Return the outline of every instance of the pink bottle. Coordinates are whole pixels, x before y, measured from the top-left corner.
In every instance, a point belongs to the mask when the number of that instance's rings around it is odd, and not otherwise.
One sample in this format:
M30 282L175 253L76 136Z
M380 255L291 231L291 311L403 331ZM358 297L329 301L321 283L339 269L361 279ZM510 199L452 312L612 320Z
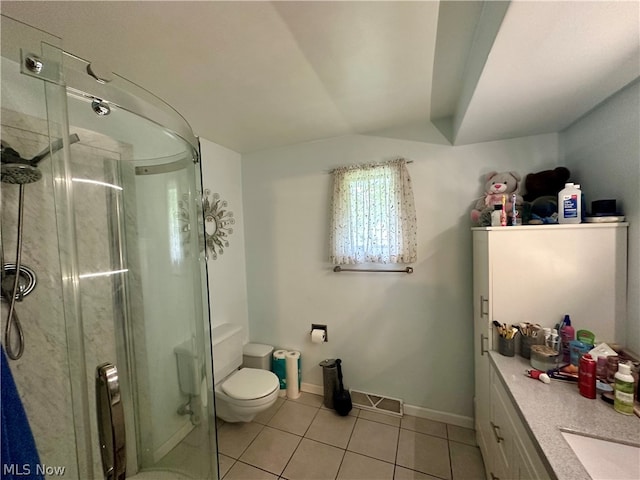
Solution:
M571 321L569 315L565 315L562 325L560 329L560 333L562 349L562 353L563 363L570 363L570 347L569 342L575 339L575 333L574 329L571 325Z

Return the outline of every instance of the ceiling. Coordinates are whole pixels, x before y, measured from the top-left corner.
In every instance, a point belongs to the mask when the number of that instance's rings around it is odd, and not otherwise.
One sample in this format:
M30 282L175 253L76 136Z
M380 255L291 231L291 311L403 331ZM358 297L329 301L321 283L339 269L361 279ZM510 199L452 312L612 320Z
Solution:
M197 135L241 153L348 134L373 134L436 143L466 144L543 133L561 131L612 94L640 76L640 1L542 1L286 2L203 1L195 2L110 2L19 2L1 1L1 13L62 38L64 50L91 61L97 61L162 98L185 117Z

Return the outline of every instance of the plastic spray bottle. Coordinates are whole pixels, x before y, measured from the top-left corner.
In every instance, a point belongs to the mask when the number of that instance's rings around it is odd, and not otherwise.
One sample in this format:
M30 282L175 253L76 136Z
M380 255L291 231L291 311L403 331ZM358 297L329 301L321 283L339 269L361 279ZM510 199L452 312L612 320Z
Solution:
M570 363L570 342L575 339L575 331L571 324L570 315L565 315L560 328L560 333L562 348L562 357L564 363Z

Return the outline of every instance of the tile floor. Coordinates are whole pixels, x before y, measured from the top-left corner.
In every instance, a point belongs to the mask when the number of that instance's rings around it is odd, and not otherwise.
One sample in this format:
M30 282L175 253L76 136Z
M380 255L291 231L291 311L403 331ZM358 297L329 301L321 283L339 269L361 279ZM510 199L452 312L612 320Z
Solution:
M401 418L354 408L349 416L342 417L323 406L321 396L303 393L298 400L279 399L271 409L261 414L251 423L235 424L218 422L218 439L220 478L224 480L314 480L318 479L343 480L461 480L484 479L483 461L472 430L429 420L405 415Z

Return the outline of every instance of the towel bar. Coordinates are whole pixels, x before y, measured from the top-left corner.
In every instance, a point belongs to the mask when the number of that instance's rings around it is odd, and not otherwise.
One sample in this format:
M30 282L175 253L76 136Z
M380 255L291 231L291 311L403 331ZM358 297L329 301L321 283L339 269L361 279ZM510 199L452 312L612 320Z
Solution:
M386 273L405 273L409 274L413 273L413 267L407 267L404 269L388 270L366 269L357 269L343 268L339 265L336 265L332 270L337 273L344 272L363 272Z

